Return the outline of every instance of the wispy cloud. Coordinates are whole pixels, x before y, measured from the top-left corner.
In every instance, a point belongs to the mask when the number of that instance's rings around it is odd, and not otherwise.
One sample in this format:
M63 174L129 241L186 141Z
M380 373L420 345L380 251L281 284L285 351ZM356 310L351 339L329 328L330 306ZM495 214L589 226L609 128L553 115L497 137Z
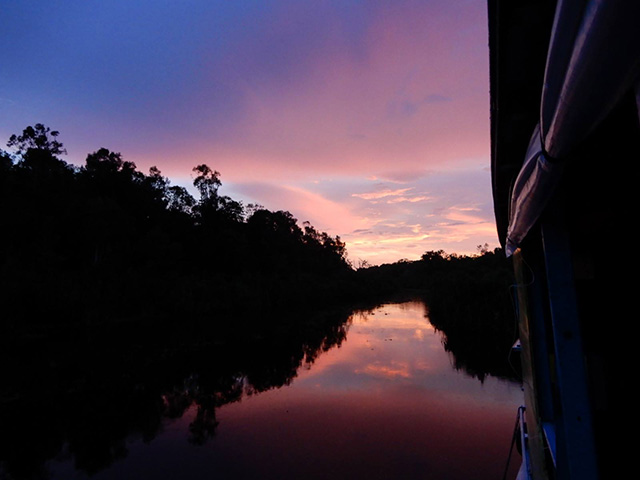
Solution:
M387 188L374 192L370 192L357 194L357 193L352 194L353 197L361 198L367 200L375 200L387 197L394 196L399 196L413 189L412 187L408 188L392 190Z
M353 211L346 205L296 185L276 185L264 182L233 184L233 189L245 198L247 202L253 202L258 203L271 210L289 210L300 222L309 221L317 228L323 231L330 231L333 235L354 230L364 231L372 225L371 221Z
M400 203L404 202L413 203L422 202L430 199L430 197L426 196L418 196L410 197L400 196L402 197L398 197L388 200L388 203Z

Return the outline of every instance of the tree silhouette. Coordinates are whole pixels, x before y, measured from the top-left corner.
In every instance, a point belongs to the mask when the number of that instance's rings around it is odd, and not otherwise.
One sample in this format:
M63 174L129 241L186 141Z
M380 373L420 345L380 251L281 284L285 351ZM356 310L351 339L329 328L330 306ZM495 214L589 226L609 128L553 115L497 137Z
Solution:
M55 138L59 135L59 131L52 131L42 124L38 123L34 126L29 126L24 129L22 135L11 135L7 144L7 146L17 149L16 154L21 156L30 150L39 150L48 152L53 155L67 154L62 143Z
M193 168L193 170L197 175L193 182L194 185L198 190L201 196L201 201L205 203L214 202L217 197L218 188L221 186L220 175L218 171L213 170L205 164L201 164Z
M171 185L156 166L146 176L120 153L103 147L87 155L85 164L80 167L70 166L57 156L65 151L56 131L38 123L11 137L9 144L13 152L0 152L1 179L0 212L4 228L14 234L0 237L0 286L10 318L26 326L46 319L54 323L74 322L96 317L103 321L116 317L137 318L141 316L194 314L202 317L236 305L255 309L295 302L319 301L344 295L335 278L349 275L344 242L305 223L304 231L289 211L270 211L256 204L245 209L243 203L220 193L220 173L203 163L195 167L194 185L201 196L195 200L184 187Z

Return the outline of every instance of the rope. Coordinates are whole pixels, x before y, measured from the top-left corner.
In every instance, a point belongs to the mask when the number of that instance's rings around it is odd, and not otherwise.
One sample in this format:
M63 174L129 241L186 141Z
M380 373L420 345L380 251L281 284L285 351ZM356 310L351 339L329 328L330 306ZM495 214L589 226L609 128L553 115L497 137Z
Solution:
M511 460L513 449L514 446L516 442L519 423L519 412L516 416L516 420L515 425L510 447L507 461L502 479L502 480L506 480Z

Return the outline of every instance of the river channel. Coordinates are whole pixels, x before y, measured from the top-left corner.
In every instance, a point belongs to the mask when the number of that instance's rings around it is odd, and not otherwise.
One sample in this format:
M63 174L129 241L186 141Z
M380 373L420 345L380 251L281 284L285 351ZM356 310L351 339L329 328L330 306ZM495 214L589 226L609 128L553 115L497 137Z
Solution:
M443 347L442 334L430 326L426 306L420 302L381 305L373 310L354 312L345 326L346 336L324 347L301 364L290 378L273 387L257 388L245 379L236 377L233 398L221 399L207 411L204 402L194 402L197 392L181 396L186 402L179 414L163 416L152 438L129 433L105 467L87 472L78 462L68 445L43 465L44 477L55 479L368 479L452 479L477 480L502 478L509 452L517 408L523 399L518 383L487 376L481 381L453 367L454 361ZM186 381L184 389L201 388ZM164 395L164 405L177 401ZM518 467L514 463L509 479Z

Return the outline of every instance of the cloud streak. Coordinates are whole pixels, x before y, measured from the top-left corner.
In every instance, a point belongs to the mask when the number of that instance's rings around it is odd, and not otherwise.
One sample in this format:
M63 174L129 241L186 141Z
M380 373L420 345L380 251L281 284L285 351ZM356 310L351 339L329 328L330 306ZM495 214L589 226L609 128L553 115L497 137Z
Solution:
M387 197L393 197L400 196L409 191L413 188L408 188L392 190L386 188L380 191L366 193L356 194L352 194L352 196L360 198L367 200L375 200Z

